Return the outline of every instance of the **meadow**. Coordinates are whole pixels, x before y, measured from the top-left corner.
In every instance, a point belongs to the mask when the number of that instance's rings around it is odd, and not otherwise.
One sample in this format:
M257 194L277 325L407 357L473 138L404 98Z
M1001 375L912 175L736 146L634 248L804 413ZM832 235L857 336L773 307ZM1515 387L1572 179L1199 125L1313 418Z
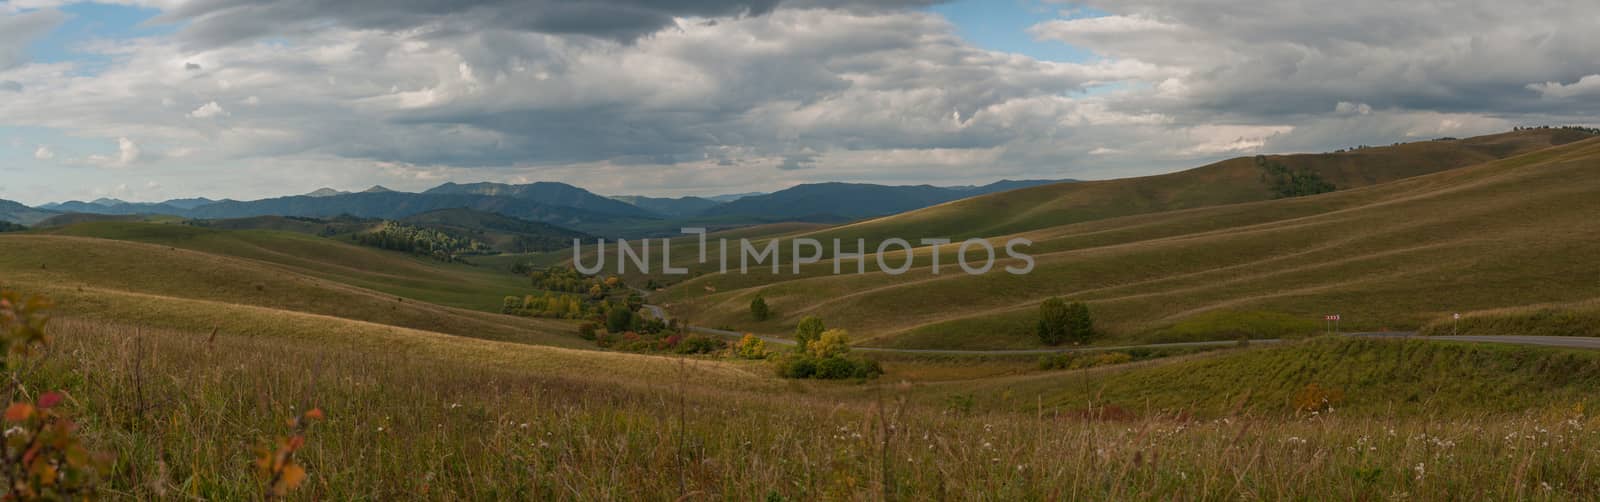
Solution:
M747 274L704 274L682 279L658 297L676 312L705 324L772 334L785 333L803 316L814 314L853 331L867 345L908 348L999 349L1039 347L1030 330L1040 301L1056 296L1092 304L1106 344L1193 339L1274 338L1290 330L1309 335L1324 314L1342 314L1344 329L1359 331L1414 330L1457 313L1587 301L1600 296L1589 251L1600 241L1593 172L1600 162L1600 144L1590 138L1483 163L1312 196L1203 207L1044 226L1016 234L991 236L994 243L1018 236L1032 239L1036 269L1021 278L1002 273L971 276L949 266L940 275L928 271L930 248L915 250L919 265L903 275L888 275L870 263L866 274L834 275L828 261L773 275L762 268ZM832 230L787 236L825 237L854 227L874 228L917 215L920 211ZM759 294L777 314L763 322L752 321L745 307ZM975 199L998 203L1039 190L1069 190L1044 186ZM1261 313L1297 318L1304 321L1261 324ZM954 246L945 246L940 262L954 263ZM934 230L888 227L915 236ZM939 214L957 209L940 205L923 211ZM1197 324L1217 325L1209 334L1193 329ZM997 267L1016 263L1002 258ZM1219 324L1218 315L1235 319Z
M1549 404L1513 410L1403 403L1428 413L1391 415L1362 406L1297 413L1288 404L1215 412L1100 405L1126 398L1119 386L1092 383L1093 394L1062 400L1010 386L1015 402L953 406L947 385L893 380L830 384L778 382L757 367L709 360L567 352L510 344L487 351L381 350L253 336L148 328L107 322L60 319L54 324L55 344L17 370L23 393L62 388L88 442L118 458L102 493L113 497L235 499L258 497L264 484L250 466L255 447L287 432L282 420L316 406L327 418L311 427L299 456L310 476L292 498L355 500L565 499L966 500L1104 499L1485 499L1554 500L1600 495L1593 467L1600 458L1600 420L1585 413L1587 397L1535 386L1518 389ZM1292 349L1249 349L1196 357L1185 364L1255 357L1265 351L1311 352ZM1161 366L1089 369L1098 380ZM1353 383L1346 395L1386 391ZM1554 351L1522 349L1543 357L1564 357ZM1071 371L1044 377L1072 378Z

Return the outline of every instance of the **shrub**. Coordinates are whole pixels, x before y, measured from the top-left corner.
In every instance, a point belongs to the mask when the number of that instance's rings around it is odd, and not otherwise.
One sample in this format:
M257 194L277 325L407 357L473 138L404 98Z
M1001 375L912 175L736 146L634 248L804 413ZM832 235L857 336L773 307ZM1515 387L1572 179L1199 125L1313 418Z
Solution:
M794 337L796 341L795 350L802 353L807 352L809 343L818 339L826 329L825 325L821 319L814 316L806 316L797 325Z
M0 468L6 481L7 500L45 500L87 498L93 494L101 478L110 473L112 460L109 456L91 454L81 443L76 434L78 427L76 423L59 413L56 408L63 398L62 393L50 392L40 396L37 402L14 402L4 412L6 431Z
M1120 364L1126 363L1132 361L1132 357L1128 354L1119 352L1110 352L1101 354L1094 359L1093 366L1100 366Z
M768 356L765 341L755 335L747 333L741 338L736 351L739 357L747 359L764 359Z
M681 354L704 354L716 352L722 350L726 344L722 340L704 335L690 335L682 340L677 344L676 351Z
M311 424L323 418L323 412L315 407L290 421L291 432L289 436L277 439L275 448L266 446L259 447L256 462L258 473L266 483L265 495L267 499L284 497L299 486L307 476L305 469L296 461L295 454L306 442L305 434Z
M802 355L790 355L777 359L774 366L776 370L777 375L783 378L798 379L810 378L815 375L817 368L817 364L812 358Z
M580 324L578 329L580 337L586 340L594 341L597 340L597 334L598 327L595 323L589 322L585 322Z
M771 311L769 307L762 296L758 295L750 302L749 309L751 314L755 321L759 322L769 319L771 315Z
M853 363L840 356L832 356L834 357L818 358L816 365L815 378L822 379L842 379L851 378L855 373L855 367Z
M1039 338L1046 345L1059 345L1067 340L1066 330L1068 311L1065 302L1059 298L1050 298L1041 303L1036 331Z
M1079 369L1127 363L1135 360L1135 356L1131 354L1122 352L1106 352L1093 355L1067 352L1041 356L1038 362L1039 370ZM1147 354L1146 358L1157 357L1153 354Z
M606 326L608 331L614 333L621 333L629 330L633 327L634 319L634 313L626 308L618 307L613 307L606 315Z
M6 432L0 447L0 477L4 478L6 500L60 499L89 498L94 494L101 477L110 472L111 457L91 454L79 441L77 424L60 413L57 408L65 396L59 392L45 392L35 402L20 401L10 403L4 413ZM23 297L14 293L0 291L0 368L7 368L10 354L25 354L35 345L45 345L49 340L45 330L49 320L49 301L37 296Z
M1066 326L1065 331L1067 339L1076 344L1082 344L1090 342L1095 334L1092 317L1086 304L1079 302L1073 302L1067 306Z
M808 344L806 352L812 357L819 359L825 359L842 356L850 351L848 332L842 329L833 329L822 332L818 338Z

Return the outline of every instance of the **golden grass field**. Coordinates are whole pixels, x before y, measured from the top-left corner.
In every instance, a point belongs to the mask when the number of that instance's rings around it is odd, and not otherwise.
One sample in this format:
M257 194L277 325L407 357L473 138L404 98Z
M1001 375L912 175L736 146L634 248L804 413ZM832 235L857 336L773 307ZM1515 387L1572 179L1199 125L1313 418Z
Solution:
M1037 266L1028 276L1011 276L997 270L1015 260L999 260L996 272L972 277L954 267L954 246L944 248L942 274L928 271L930 248L917 249L918 267L894 277L868 266L869 274L833 275L830 261L806 266L800 275L759 269L746 274L703 274L685 280L658 296L678 314L702 324L777 334L787 332L801 316L816 315L850 330L869 345L929 348L1024 348L1038 345L1031 332L1033 315L1042 299L1057 296L1089 302L1110 344L1207 338L1208 333L1185 327L1202 316L1284 314L1289 325L1247 334L1264 337L1289 329L1315 331L1322 314L1340 313L1351 330L1414 329L1454 313L1600 298L1591 251L1600 241L1595 170L1600 168L1600 140L1588 139L1475 165L1315 196L1201 207L1048 226L990 238L997 246L1016 235L1030 239ZM746 304L759 293L778 314L762 324L750 320ZM920 215L915 212L847 227L908 229L894 222ZM1237 330L1223 329L1212 336L1232 340ZM939 213L961 210L947 205L924 210ZM1069 190L1071 184L1023 190ZM900 264L903 255L891 251L890 264ZM984 197L1006 200L1008 193ZM828 231L802 235L827 237Z

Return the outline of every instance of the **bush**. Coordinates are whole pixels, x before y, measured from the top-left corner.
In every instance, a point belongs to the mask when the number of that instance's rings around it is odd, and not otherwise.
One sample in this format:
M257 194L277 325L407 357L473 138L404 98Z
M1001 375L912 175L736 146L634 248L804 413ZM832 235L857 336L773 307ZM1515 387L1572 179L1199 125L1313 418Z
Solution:
M586 340L593 341L597 339L597 334L598 327L595 323L589 322L585 322L580 325L578 329L580 337Z
M849 352L850 348L848 338L848 333L842 329L833 329L822 332L818 338L807 344L806 352L812 357L819 359L824 359L841 356Z
M607 330L613 333L621 333L632 328L634 321L634 313L626 308L618 307L613 307L606 315L606 324Z
M1036 331L1041 341L1048 345L1058 345L1069 341L1075 344L1088 343L1095 335L1092 317L1086 304L1075 302L1069 304L1058 298L1049 298L1040 304L1040 311Z
M844 379L852 377L855 373L855 365L850 361L838 356L824 358L818 359L816 363L816 369L814 377L820 379Z
M813 378L818 379L868 379L875 378L883 374L881 366L876 360L840 355L824 358L817 358L809 355L791 353L773 359L776 374L782 378L799 379Z
M739 357L747 359L764 359L768 356L765 341L755 335L747 333L743 336L738 345L736 352Z
M769 319L771 315L771 311L769 307L762 296L757 295L751 302L749 307L751 314L755 321L759 322Z
M727 345L722 340L703 335L691 335L678 342L676 352L682 354L703 354L716 352L721 350Z
M1107 352L1095 354L1089 354L1066 352L1041 356L1038 362L1039 370L1080 369L1111 365L1122 364L1136 360L1133 355L1122 352Z
M816 362L810 357L799 355L792 355L776 360L775 368L777 375L783 378L796 379L801 379L810 378L815 375L817 368Z
M820 338L823 333L827 330L822 320L814 316L806 316L797 325L794 337L796 341L795 350L803 353L808 351L808 346L811 342Z

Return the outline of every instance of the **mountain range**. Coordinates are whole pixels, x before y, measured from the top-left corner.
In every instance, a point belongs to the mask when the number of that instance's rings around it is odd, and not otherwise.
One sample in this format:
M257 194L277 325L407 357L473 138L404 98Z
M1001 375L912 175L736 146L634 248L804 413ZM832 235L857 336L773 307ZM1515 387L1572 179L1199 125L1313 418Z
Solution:
M1008 180L982 186L945 187L831 183L805 184L772 193L735 194L730 196L665 198L638 196L605 197L572 185L545 181L519 185L495 183L446 183L420 193L398 192L378 185L357 193L324 188L306 194L249 201L190 198L143 204L105 198L89 202L71 201L43 205L36 209L12 202L0 208L0 220L31 225L57 214L74 213L116 215L169 215L198 219L222 219L275 216L328 218L343 215L370 218L397 219L437 210L463 208L556 225L598 235L638 235L676 231L681 221L724 227L775 221L843 221L892 214L982 194L1050 183L1045 180Z

